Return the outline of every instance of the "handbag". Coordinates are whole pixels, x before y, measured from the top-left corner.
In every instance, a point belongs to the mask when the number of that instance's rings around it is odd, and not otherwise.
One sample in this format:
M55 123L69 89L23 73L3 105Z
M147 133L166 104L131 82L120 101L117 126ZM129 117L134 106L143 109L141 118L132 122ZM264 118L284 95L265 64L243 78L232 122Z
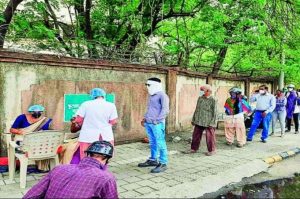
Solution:
M75 118L74 116L71 120L71 122L70 131L73 133L79 132L77 131L81 130L82 125L81 125L76 122L75 123Z

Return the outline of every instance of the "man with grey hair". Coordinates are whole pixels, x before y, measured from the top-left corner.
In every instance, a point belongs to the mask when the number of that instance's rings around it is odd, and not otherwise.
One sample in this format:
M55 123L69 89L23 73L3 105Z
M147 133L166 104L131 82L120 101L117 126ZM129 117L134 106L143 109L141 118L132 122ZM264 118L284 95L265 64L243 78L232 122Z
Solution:
M208 152L204 154L208 156L210 156L216 153L216 144L215 129L217 125L216 123L217 121L217 101L211 96L212 90L211 86L209 85L204 85L200 87L200 95L198 99L196 108L193 116L192 123L193 127L194 125L194 130L192 140L190 153L196 153L199 148L202 136L204 129L206 132L206 140Z

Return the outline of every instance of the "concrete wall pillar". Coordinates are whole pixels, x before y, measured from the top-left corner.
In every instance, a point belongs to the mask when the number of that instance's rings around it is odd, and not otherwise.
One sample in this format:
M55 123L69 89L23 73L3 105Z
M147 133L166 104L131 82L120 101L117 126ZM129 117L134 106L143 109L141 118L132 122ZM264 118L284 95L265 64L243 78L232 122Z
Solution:
M212 75L208 75L207 78L207 84L211 85L212 87L213 79Z
M248 97L250 97L251 93L250 88L250 80L248 79L246 79L244 83L245 85L244 84L245 88L245 93L244 94Z
M281 69L280 75L278 81L278 89L281 89L281 91L284 87L284 76L285 76L283 71ZM274 82L276 82L275 80Z
M276 94L276 90L279 89L281 89L282 90L283 88L284 87L280 88L279 82L275 80L272 82L272 90L273 94Z
M171 133L176 131L176 94L177 76L177 70L175 70L169 69L168 71L166 85L167 93L169 97L170 101L170 111L167 120L167 133Z

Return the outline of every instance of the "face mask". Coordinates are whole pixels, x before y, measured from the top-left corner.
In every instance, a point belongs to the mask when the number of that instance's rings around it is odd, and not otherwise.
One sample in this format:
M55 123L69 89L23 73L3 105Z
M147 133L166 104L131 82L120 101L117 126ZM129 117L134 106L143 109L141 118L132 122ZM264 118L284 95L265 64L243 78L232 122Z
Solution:
M34 112L31 114L33 118L39 118L41 116L41 112Z
M232 93L230 94L232 99L234 99L238 96L234 93Z
M292 88L288 88L288 91L292 91L293 89Z
M259 90L260 95L261 94L265 94L265 91L263 90Z
M205 93L205 92L201 90L200 89L199 96L202 97Z

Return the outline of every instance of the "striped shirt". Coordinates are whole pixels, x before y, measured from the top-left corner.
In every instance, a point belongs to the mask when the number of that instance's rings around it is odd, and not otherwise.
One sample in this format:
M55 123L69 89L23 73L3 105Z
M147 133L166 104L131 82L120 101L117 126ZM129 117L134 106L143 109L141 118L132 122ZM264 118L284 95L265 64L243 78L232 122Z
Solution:
M210 127L216 127L217 125L217 102L212 96L208 97L203 96L198 98L197 104L193 117L192 122L196 125L206 127L212 126Z

